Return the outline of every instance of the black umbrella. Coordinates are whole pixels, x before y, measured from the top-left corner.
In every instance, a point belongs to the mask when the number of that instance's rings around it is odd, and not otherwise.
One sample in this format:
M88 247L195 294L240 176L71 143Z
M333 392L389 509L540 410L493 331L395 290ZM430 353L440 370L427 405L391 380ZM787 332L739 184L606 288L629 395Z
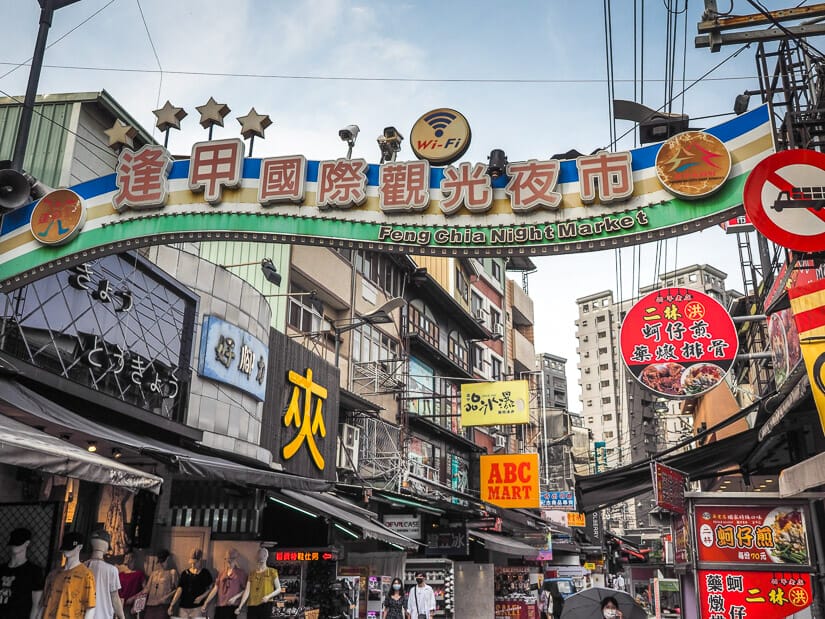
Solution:
M622 591L599 587L591 587L569 597L565 600L561 619L603 619L601 604L604 598L611 597L615 598L623 615L623 619L647 619L647 614L633 599L630 595Z

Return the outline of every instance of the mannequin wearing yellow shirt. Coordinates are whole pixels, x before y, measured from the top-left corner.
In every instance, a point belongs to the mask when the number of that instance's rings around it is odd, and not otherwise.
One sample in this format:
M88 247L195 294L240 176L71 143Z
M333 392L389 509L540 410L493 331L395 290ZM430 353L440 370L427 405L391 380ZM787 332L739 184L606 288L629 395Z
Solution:
M94 619L96 602L95 581L91 570L80 562L79 558L85 539L80 533L69 532L64 535L60 549L66 561L65 566L52 571L45 585L39 617L43 619Z
M272 609L272 600L282 592L277 569L267 566L269 551L265 548L260 548L256 554L256 569L251 571L239 605L235 612L236 616L240 614L243 607L248 602L247 619L262 619L271 617Z

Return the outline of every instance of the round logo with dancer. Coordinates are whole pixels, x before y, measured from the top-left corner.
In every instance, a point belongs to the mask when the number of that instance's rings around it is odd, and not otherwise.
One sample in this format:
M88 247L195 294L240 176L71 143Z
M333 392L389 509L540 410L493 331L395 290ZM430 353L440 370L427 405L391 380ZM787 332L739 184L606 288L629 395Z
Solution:
M721 188L728 178L731 170L731 156L724 143L713 135L700 131L686 131L673 136L663 143L656 156L656 173L664 188L674 195L687 199L699 199L709 196Z

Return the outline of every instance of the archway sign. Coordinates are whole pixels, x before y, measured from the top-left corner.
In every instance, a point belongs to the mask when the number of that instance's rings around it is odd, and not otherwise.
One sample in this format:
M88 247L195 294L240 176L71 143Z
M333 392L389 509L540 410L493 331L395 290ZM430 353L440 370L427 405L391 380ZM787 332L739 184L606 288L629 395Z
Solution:
M490 174L486 164L457 163L433 168L428 160L370 165L363 159L308 161L301 155L244 160L244 143L237 138L195 143L189 160L173 161L162 146L148 145L137 151L122 150L116 173L46 195L41 201L5 215L0 228L0 291L10 290L50 273L99 256L150 245L192 240L265 241L452 256L526 256L581 252L631 245L691 232L728 220L741 209L743 183L753 166L774 150L768 109L764 106L705 131L687 131L665 142L625 152L603 152L570 160L532 160L507 164ZM436 147L419 141L414 146L417 154Z

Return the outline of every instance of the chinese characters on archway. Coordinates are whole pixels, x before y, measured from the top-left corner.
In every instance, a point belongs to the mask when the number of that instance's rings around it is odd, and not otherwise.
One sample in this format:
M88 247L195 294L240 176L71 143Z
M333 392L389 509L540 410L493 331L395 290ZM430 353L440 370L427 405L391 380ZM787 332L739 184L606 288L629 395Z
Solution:
M119 156L116 175L117 191L112 199L114 210L159 208L165 205L169 194L168 180L173 160L162 146L146 145L136 152L124 149ZM214 206L221 202L224 188L240 187L244 166L244 143L238 138L197 143L193 146L189 164L188 185L192 192L203 192L205 201ZM514 213L528 213L538 209L556 210L561 206L562 194L556 191L559 179L560 161L551 159L510 163L507 167L509 181L504 190ZM585 205L598 201L605 204L632 197L634 185L630 153L601 153L579 157L576 161L580 182L580 199ZM378 191L380 208L384 213L407 213L425 211L430 203L430 164L426 161L389 162L380 166ZM317 170L316 205L321 208L348 209L366 202L369 166L364 159L342 159L319 161ZM463 208L473 213L482 213L491 209L493 202L492 180L484 163L465 163L445 167L440 185L442 214L451 215ZM302 155L261 159L258 180L258 202L265 206L281 203L303 203L308 163Z
M625 363L636 378L651 391L668 398L694 397L709 391L722 381L738 352L738 338L732 320L723 306L713 298L701 292L685 288L668 288L652 292L641 299L629 310L622 323L620 337L622 355Z

